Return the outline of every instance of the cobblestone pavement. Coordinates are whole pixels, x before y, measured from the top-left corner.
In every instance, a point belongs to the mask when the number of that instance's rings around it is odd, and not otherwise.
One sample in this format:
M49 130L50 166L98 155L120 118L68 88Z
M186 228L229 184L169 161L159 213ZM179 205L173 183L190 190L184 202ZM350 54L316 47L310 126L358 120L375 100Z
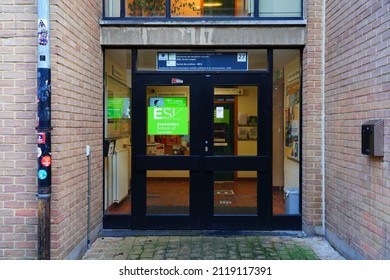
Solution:
M84 260L193 260L241 260L245 259L252 260L260 259L267 260L337 260L344 259L337 251L333 249L323 237L262 236L253 236L142 236L120 237L102 237L97 239L83 257Z

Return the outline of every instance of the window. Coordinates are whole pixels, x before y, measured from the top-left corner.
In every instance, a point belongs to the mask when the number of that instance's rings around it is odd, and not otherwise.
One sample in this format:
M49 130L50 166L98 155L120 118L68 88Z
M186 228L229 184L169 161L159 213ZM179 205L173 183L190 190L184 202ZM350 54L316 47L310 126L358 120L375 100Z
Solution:
M256 19L263 18L296 18L298 19L302 17L302 0L104 0L104 18L146 18L201 18L227 17L234 18L252 18Z
M279 49L273 51L273 120L272 143L273 147L272 154L273 155L272 166L273 204L273 215L295 215L300 214L299 202L300 182L300 161L301 157L300 153L301 139L300 129L301 125L300 115L301 107L301 57L300 50L296 49Z
M286 18L295 17L300 17L302 12L302 0L259 0L259 17L288 17Z
M104 66L105 70L104 77L104 173L104 209L106 214L130 214L131 210L128 203L131 199L131 193L129 187L131 176L131 138L132 134L131 127L132 118L131 69L131 61L132 54L131 50L121 49L107 49L105 52Z

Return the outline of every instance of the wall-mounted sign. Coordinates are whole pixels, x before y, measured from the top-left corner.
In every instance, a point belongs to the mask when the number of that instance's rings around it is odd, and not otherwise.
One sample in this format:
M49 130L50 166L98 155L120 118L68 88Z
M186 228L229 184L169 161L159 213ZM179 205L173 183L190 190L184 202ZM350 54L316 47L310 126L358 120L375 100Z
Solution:
M187 135L189 132L189 110L187 106L187 102L186 98L181 97L177 98L150 98L148 110L148 135Z
M239 70L244 71L248 70L248 56L246 52L176 52L172 53L162 52L157 52L157 70L162 71L202 71L206 70L213 71L237 71Z

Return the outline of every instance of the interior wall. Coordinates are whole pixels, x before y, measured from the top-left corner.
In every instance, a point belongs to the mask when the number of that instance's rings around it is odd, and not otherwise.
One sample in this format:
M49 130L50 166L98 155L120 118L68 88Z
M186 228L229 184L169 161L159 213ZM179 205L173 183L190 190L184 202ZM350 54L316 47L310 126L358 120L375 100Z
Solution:
M258 88L253 86L240 86L240 88L244 89L244 95L238 96L238 102L237 106L238 114L243 113L247 114L247 116L257 116L257 108ZM252 156L257 155L257 140L238 140L237 147L237 155L250 155ZM237 178L256 178L258 173L254 171L237 171ZM259 134L258 137L262 137Z
M284 162L284 186L287 188L299 188L299 162L285 155ZM295 57L289 62L285 65L284 72L284 77L285 97L286 95L286 89L292 82L296 81L289 78L290 74L294 73L296 69L300 67L300 59L299 55ZM286 125L285 128L286 131Z

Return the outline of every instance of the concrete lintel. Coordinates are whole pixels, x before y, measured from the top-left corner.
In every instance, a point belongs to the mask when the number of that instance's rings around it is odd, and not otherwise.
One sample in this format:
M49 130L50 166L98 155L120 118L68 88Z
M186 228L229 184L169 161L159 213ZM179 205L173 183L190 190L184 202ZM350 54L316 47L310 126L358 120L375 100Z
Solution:
M121 27L103 26L101 29L101 45L106 46L170 46L233 46L303 46L305 43L305 27L266 27L262 26L236 27L165 27Z

